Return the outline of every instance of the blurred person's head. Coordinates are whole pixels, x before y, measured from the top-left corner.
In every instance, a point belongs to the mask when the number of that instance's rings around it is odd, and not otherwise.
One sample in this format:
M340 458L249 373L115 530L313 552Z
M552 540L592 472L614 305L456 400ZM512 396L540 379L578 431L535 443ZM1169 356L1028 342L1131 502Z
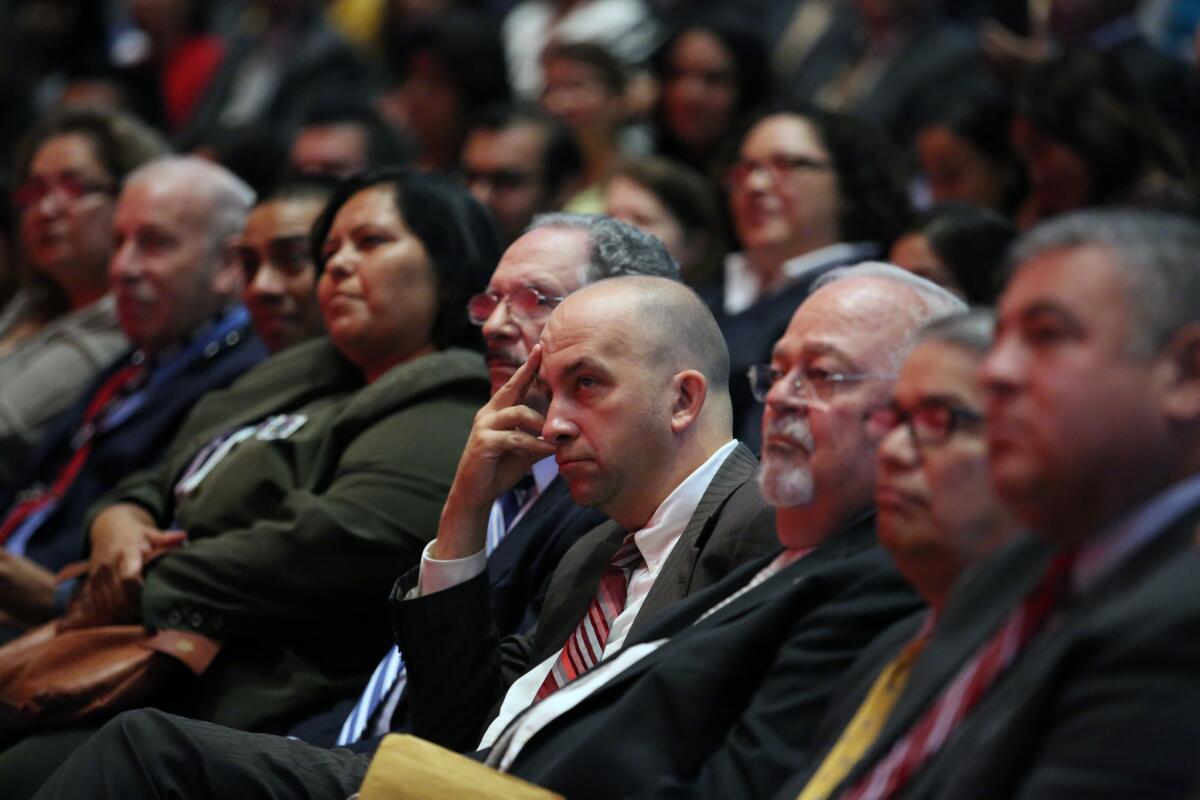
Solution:
M185 152L224 166L243 180L260 196L268 195L286 173L287 150L276 130L267 124L251 124L232 128L216 128L200 133L191 140L184 143L181 149Z
M310 245L310 235L313 224L324 208L336 185L331 177L301 176L285 180L273 192L250 211L235 251L245 284L243 299L250 313L254 329L273 354L325 331L315 291L318 273Z
M320 273L317 291L327 329L337 349L372 381L397 364L437 350L458 347L480 350L479 338L467 316L468 299L483 289L500 253L488 213L456 181L406 170L391 170L350 178L339 187L313 226L312 245Z
M1200 470L1200 275L1195 256L1200 250L1200 225L1193 218L1127 210L1072 213L1037 226L1016 243L1010 260L1016 268L998 303L998 336L981 372L988 393L987 428L992 484L1020 519L1037 533L1062 545L1076 545L1108 527L1167 487Z
M880 443L876 465L875 494L878 538L903 575L934 608L941 608L958 576L1019 533L1018 525L990 487L984 426L985 396L978 369L991 343L995 317L988 311L978 310L936 321L922 331L917 345L903 362L890 405L874 416L873 423L888 431Z
M1076 50L1031 69L1018 94L1017 111L1010 129L1014 148L1025 165L1036 220L1087 206L1133 202L1144 181L1152 176L1188 182L1189 170L1180 145L1116 60L1092 51Z
M107 292L107 267L112 248L112 225L117 196L127 175L139 165L166 152L166 145L160 136L136 120L123 114L90 109L66 109L48 116L36 125L19 148L13 173L15 179L14 204L18 211L23 255L34 274L45 277L65 293L75 308Z
M991 208L1002 213L1012 213L1023 190L1023 171L1009 141L1008 131L1013 107L1007 98L999 94L975 94L957 98L919 131L915 140L915 148L922 171L928 180L935 203L960 202Z
M461 159L461 169L469 190L492 214L503 244L509 244L517 238L536 214L556 210L564 204L574 190L583 165L583 158L573 133L563 122L550 116L535 106L496 105L487 108L475 118L465 138Z
M610 216L629 223L658 237L678 264L686 281L692 283L713 277L726 249L716 187L694 170L664 158L650 156L623 162L608 174L604 187L605 210Z
M398 105L402 126L411 135L418 150L417 161L428 169L449 170L456 164L469 118L488 104L507 100L510 96L503 48L496 24L485 15L456 10L436 15L411 29L397 45L397 51L389 54L389 62L396 84L393 94Z
M567 296L586 285L609 278L627 275L647 275L679 280L679 271L660 240L630 225L605 216L557 213L537 216L529 229L505 250L483 294L470 299L470 319L482 327L488 369L494 391L504 384L528 357L553 309ZM545 407L545 398L534 385L527 403L535 407Z
M368 106L328 100L314 107L304 118L291 142L288 159L290 170L300 173L328 175L343 178L372 169L400 166L406 159L406 153L398 134L383 121L382 117Z
M764 276L767 287L780 277L782 264L790 259L839 242L870 242L884 248L890 246L907 219L909 209L903 163L892 144L872 125L845 115L818 113L803 115L789 111L767 115L751 126L740 145L739 158L730 171L730 199L735 228L751 266Z
M665 148L669 153L679 149L689 153L715 155L734 130L738 119L761 103L770 93L770 74L767 58L767 48L757 31L730 14L695 19L682 25L657 51L653 67L661 86L659 122L666 140Z
M1015 228L1008 219L992 210L961 204L945 204L918 216L891 248L889 261L940 285L974 305L991 305L999 292L1001 268L1016 234Z
M590 42L549 45L542 55L544 82L540 103L549 113L567 123L574 131L587 153L601 143L612 144L626 113L624 96L626 80L622 65L602 44Z
M915 343L918 330L932 320L967 310L965 303L934 284L891 265L865 264L830 271L795 312L784 334L774 346L770 364L754 367L751 378L757 396L764 401L762 466L759 477L764 498L779 511L778 531L789 548L815 544L804 539L807 530L830 531L871 508L874 494L874 455L884 431L870 423L871 416L887 405L900 365Z
M248 185L224 168L196 157L168 157L149 162L129 175L118 199L114 225L115 239L109 270L121 328L133 344L151 353L160 352L218 314L242 294L242 272L234 252L234 242L242 230L255 195Z

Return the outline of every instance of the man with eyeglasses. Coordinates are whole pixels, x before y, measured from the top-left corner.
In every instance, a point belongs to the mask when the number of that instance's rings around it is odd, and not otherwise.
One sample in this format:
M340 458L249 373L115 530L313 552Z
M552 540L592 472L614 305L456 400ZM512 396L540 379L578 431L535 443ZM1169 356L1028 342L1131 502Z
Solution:
M535 215L558 210L573 195L583 164L583 158L573 132L564 123L548 115L535 105L495 105L486 109L474 120L465 137L461 158L461 171L466 185L479 202L491 212L502 244L512 243L522 234Z
M764 116L751 126L742 141L737 160L728 173L728 189L735 230L744 250L726 258L723 284L710 300L733 355L735 433L752 448L760 445L759 430L763 409L741 380L748 367L767 358L797 308L820 276L831 269L878 257L901 231L908 214L907 188L900 156L881 132L854 118L834 114L781 112Z
M777 800L825 800L885 724L960 576L1015 538L1021 528L989 486L986 442L983 424L984 390L977 372L993 337L994 317L989 311L975 311L936 321L921 331L919 343L904 361L890 402L872 412L866 423L883 436L876 461L875 495L879 541L903 576L929 605L886 630L859 657L831 701L809 758L796 765L797 776L778 793Z

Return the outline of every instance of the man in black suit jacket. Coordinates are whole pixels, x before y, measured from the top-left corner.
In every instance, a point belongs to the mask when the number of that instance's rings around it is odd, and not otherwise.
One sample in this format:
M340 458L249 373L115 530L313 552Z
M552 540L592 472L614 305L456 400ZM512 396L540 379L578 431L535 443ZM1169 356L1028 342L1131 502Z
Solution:
M508 698L530 709L504 730L491 755L514 773L572 794L609 797L643 792L717 796L774 791L802 755L837 675L880 628L917 607L917 601L873 544L870 454L879 438L864 421L886 398L895 365L922 321L964 308L960 300L896 268L876 266L818 292L801 308L778 348L765 382L769 390L763 489L776 506L779 548L744 566L724 580L654 615L627 634L627 649L593 669L596 676L617 668L613 681L549 721L520 751L510 736L532 717L587 688L589 673L530 706L528 688L543 685L549 659L514 683ZM499 469L478 471L485 485L504 469L519 472L520 460L542 455L551 442L576 501L600 504L618 523L644 533L656 527L653 497L667 494L665 515L679 512L678 497L697 494L694 477L713 470L712 458L678 482L686 467L669 465L688 445L710 439L688 462L708 453L730 453L692 512L715 520L702 526L698 541L718 539L741 500L736 492L715 511L711 488L740 451L710 442L728 437L728 407L718 383L728 366L697 354L722 349L715 325L685 290L642 278L607 282L566 300L543 335L546 356L536 353L480 415L464 464L488 461L488 440L508 440L490 452ZM86 782L93 796L143 787L187 786L192 795L281 787L279 774L298 773L312 795L333 797L356 789L367 766L366 757L252 736L158 714L138 712L114 721L53 779L42 796L59 796ZM434 691L433 681L445 681L471 707L485 707L496 691L495 649L473 639L495 634L472 621L438 625L433 603L471 590L470 582L398 602L398 637L409 650L415 692ZM543 424L513 404L533 379L534 366L552 399ZM441 672L419 668L414 633L423 618L431 623L425 630L442 638ZM638 397L660 397L657 417L671 429L655 432L637 421ZM639 444L638 454L657 462L656 474L611 458ZM673 345L645 350L621 339L631 330ZM465 735L456 719L441 726L447 737ZM680 349L701 368L679 370ZM443 532L455 515L453 497L443 518ZM696 414L711 403L718 423ZM103 777L88 771L103 761ZM611 416L621 404L628 419ZM474 681L473 668L489 674Z
M1195 761L1200 752L1200 568L1195 533L1200 514L1200 279L1194 265L1200 230L1194 220L1116 211L1080 213L1049 222L1026 236L1013 252L1017 270L1001 301L999 334L982 372L990 397L987 424L993 485L1034 534L1004 551L959 587L880 736L833 797L1184 797L1195 791ZM973 703L955 708L945 687L970 679L974 659L987 663L999 631L1006 631L1021 612L1034 633L1014 639L1015 653L994 679L977 683ZM933 709L946 721L944 740L925 733ZM929 754L924 759L902 755L904 743Z

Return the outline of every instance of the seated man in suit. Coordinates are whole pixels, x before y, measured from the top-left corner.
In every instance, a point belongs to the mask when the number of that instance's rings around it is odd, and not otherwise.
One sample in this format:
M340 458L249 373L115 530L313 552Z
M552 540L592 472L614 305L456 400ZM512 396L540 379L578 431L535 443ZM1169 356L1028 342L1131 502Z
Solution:
M89 506L128 473L154 464L197 398L212 389L225 386L265 356L265 349L252 333L246 309L238 303L242 285L241 273L230 251L232 240L241 230L254 197L249 187L222 167L194 158L166 158L146 164L128 175L118 201L115 218L115 247L109 267L120 326L134 347L104 371L47 433L20 482L0 491L0 615L12 617L24 626L51 618L62 611L70 592L55 589L54 572L83 555L85 544L83 521Z
M852 798L1083 797L1180 798L1194 793L1200 734L1200 570L1195 531L1200 515L1200 274L1195 264L1200 228L1194 220L1126 211L1095 211L1063 216L1034 230L1019 242L1011 258L1017 269L1000 301L998 337L983 365L991 481L1002 498L1034 533L995 555L955 591L881 733L831 796Z
M937 321L922 331L920 342L903 364L891 404L874 415L873 422L889 432L879 446L875 484L879 540L906 579L930 606L889 628L863 652L831 701L812 752L814 757L778 795L779 799L824 800L863 751L889 713L958 578L1020 533L1019 524L989 486L983 409L986 396L977 371L992 340L994 316L981 310Z
M769 369L755 370L757 390L769 397L763 489L776 506L777 546L707 589L648 617L656 598L688 582L687 562L704 562L715 541L748 524L745 492L726 487L714 497L712 487L739 452L729 439L728 397L722 390L724 347L714 321L691 292L675 283L645 278L607 280L570 296L557 308L542 336L542 346L479 416L463 463L477 464L473 495L509 486L529 463L553 449L576 501L594 503L625 527L607 532L605 551L569 553L554 576L548 605L573 624L542 618L537 635L556 638L536 644L508 642L498 665L494 633L472 608L483 587L477 577L435 592L429 581L456 561L402 581L395 615L399 637L407 652L414 699L442 693L443 721L417 715L417 732L452 744L472 728L460 709L487 705L505 679L505 665L525 664L526 673L512 683L497 719L481 743L501 768L570 795L603 797L672 791L725 797L773 791L801 759L835 679L877 631L916 609L918 603L874 545L871 454L878 440L865 418L885 402L895 367L921 323L965 308L941 288L891 267L854 271L815 293L798 311ZM293 796L283 777L300 769L309 796L343 797L359 787L368 757L233 731L152 712L133 712L113 721L58 772L40 796L57 798L86 785L92 797L184 787L191 797L252 792L267 786L279 796ZM480 550L483 505L456 483L433 554L439 557ZM551 398L545 417L518 404L535 379ZM544 710L557 717L548 728L527 729ZM574 682L568 679L594 665L598 641L606 661ZM681 538L668 557L660 541L668 536ZM590 573L588 596L574 584ZM651 566L659 577L647 588Z
M492 394L497 393L528 358L554 307L566 297L589 283L622 274L656 275L678 279L678 269L657 240L610 218L590 215L558 214L540 216L503 254L485 292L470 298L470 320L482 329ZM533 463L518 486L480 498L487 506L486 567L492 619L500 636L530 632L542 608L549 577L569 546L606 519L602 513L573 504L552 455ZM406 726L407 714L401 697L406 679L399 650L393 647L360 697L296 726L290 733L312 744L348 746ZM546 399L535 390L526 399L527 404L545 410ZM456 483L469 479L473 463L464 458Z

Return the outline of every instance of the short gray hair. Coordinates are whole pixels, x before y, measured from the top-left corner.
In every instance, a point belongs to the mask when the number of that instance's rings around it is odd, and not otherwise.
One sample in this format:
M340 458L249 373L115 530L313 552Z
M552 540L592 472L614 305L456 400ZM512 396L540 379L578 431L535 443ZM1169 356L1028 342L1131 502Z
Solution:
M1132 333L1130 345L1135 354L1146 355L1158 352L1181 327L1200 318L1200 223L1187 217L1159 212L1126 210L1087 210L1064 215L1041 224L1019 239L1010 254L1009 267L1011 271L1047 252L1085 247L1096 247L1105 250L1126 282Z
M607 278L636 275L659 277L680 281L680 271L677 263L671 258L662 242L656 237L628 224L604 215L555 212L536 215L525 232L543 228L573 229L587 231L590 240L589 259L584 276L585 283L589 284Z
M986 353L990 348L994 339L995 323L995 313L988 308L973 308L966 312L939 319L925 326L919 333L918 343L939 342L961 347L979 355Z
M209 212L209 235L215 247L219 247L226 238L240 232L244 227L246 218L256 199L255 191L243 180L223 166L194 156L167 156L152 160L140 166L127 176L126 183L155 178L159 173L184 174L187 184L201 192L207 201Z
M937 320L966 312L969 308L965 301L935 283L892 264L881 262L863 262L855 265L835 268L821 276L815 282L810 294L839 281L854 278L870 278L890 281L901 285L914 293L920 302L906 306L909 316L911 335L896 345L892 356L897 368L915 345L920 329Z

